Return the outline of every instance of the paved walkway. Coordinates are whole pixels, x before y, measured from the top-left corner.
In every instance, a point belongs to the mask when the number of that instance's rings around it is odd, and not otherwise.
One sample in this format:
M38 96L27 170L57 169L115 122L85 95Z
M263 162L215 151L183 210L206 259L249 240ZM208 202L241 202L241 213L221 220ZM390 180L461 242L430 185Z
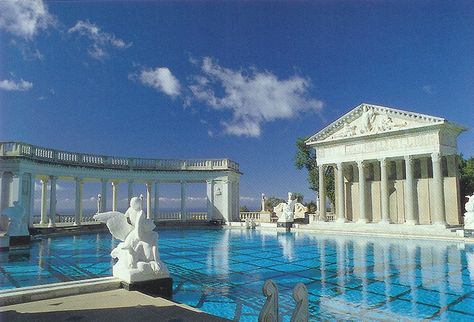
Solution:
M175 303L159 297L155 298L135 291L127 291L122 289L70 296L0 307L0 321L50 322L55 321L113 321L117 322L124 321L167 321L171 322L192 321L219 322L228 320L207 314L185 305Z

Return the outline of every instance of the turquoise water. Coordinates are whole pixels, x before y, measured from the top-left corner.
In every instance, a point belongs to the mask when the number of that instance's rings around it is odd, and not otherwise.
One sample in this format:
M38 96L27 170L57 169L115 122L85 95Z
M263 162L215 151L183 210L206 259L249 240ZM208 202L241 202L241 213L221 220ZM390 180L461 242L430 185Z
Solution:
M273 231L225 230L164 230L160 232L159 248L162 260L167 264L174 281L174 300L193 306L212 314L239 321L256 321L264 300L262 293L263 281L273 279L280 288L280 314L288 321L294 308L291 292L296 283L304 282L309 290L311 320L384 320L391 321L427 319L438 320L474 321L474 245L449 242L377 238L337 237L299 233L282 233ZM108 233L49 238L34 242L30 249L0 253L0 287L4 289L111 275L112 261L108 253L117 244Z

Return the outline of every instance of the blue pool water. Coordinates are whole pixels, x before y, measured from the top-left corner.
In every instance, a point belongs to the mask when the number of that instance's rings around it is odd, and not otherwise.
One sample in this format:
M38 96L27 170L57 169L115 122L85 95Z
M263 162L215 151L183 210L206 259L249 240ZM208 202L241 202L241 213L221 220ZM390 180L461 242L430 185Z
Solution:
M237 321L256 321L264 300L261 287L266 279L273 279L280 288L280 314L288 321L295 305L291 296L294 285L299 282L305 283L309 291L311 320L361 320L410 321L420 319L439 320L474 321L474 245L448 242L357 237L337 237L299 233L284 233L272 231L225 230L164 230L160 232L159 248L162 260L167 264L174 281L174 300L196 307L206 312ZM30 249L0 253L0 288L4 289L96 277L110 276L113 263L109 255L110 251L118 243L107 233L48 238L33 243Z

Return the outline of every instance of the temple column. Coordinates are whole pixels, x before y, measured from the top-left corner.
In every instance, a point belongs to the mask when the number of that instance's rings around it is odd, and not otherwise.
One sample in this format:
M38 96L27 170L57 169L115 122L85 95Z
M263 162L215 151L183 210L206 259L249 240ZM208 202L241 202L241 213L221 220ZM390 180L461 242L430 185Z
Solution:
M83 182L82 178L75 177L75 214L74 225L79 225L81 224L82 212L82 198L83 186Z
M101 179L101 197L100 208L100 212L105 212L107 208L107 183L108 183L107 179Z
M1 197L0 206L0 211L4 210L4 209L9 207L11 205L10 201L12 188L13 176L11 172L4 172L2 175Z
M157 220L158 220L159 210L159 182L157 181L155 181L154 186L155 184L154 195L154 219Z
M415 217L414 200L414 187L413 164L414 160L413 156L409 155L410 156L405 156L405 167L406 171L405 188L405 224L416 225L417 221Z
M111 182L112 186L112 211L117 211L117 198L118 188L119 182L117 181L113 181Z
M338 162L337 167L336 179L337 185L337 220L335 220L339 223L343 223L346 222L345 213L345 206L344 185L343 164Z
M128 183L128 202L129 204L133 196L133 186L134 182L133 180L129 180Z
M185 220L186 218L186 185L185 181L181 181L181 220Z
M152 211L152 182L148 182L146 183L147 197L147 219L152 219L153 212Z
M47 219L47 190L48 178L41 178L41 215L40 224L46 224L48 220Z
M388 181L388 164L387 160L384 158L380 160L381 182L381 219L380 223L385 224L390 223L389 212L389 204Z
M50 193L50 205L49 220L48 227L55 227L56 215L56 206L57 202L56 189L56 185L57 177L53 176L50 176L50 186L51 184Z
M440 153L434 153L431 155L433 170L433 190L434 211L432 220L433 224L446 226L445 213L445 204L444 193L442 168L441 161L441 157Z
M357 161L358 168L359 184L359 218L357 222L360 223L367 223L366 202L366 181L364 167L365 169L364 161Z
M208 220L213 220L214 218L214 180L211 179L206 181L207 183L207 206Z
M326 219L326 199L325 178L325 165L319 165L319 188L318 192L319 202L319 220L321 221L325 221Z

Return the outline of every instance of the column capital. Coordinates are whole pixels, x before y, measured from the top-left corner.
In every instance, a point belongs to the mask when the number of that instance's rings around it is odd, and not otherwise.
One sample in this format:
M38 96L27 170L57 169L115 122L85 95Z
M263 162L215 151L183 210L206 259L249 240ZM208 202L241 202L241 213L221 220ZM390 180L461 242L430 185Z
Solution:
M440 152L435 152L431 154L432 163L433 162L440 162L441 160L441 159L442 156Z
M102 178L99 180L103 183L109 182L108 181L108 179L104 178Z
M381 158L379 158L378 161L379 161L381 165L385 166L389 160L385 157Z
M57 176L51 175L49 177L51 181L55 181L59 178Z
M408 155L404 156L404 159L406 163L413 163L414 159L414 156L412 155Z
M85 178L79 177L75 177L74 179L76 182L83 183L84 179Z
M119 180L112 180L111 183L113 186L118 185L119 184Z
M360 168L364 167L365 168L368 164L367 160L357 160L356 162L358 167Z
M39 178L42 183L45 184L49 182L49 178L47 177L41 177Z
M145 183L147 187L151 187L153 183L153 181L146 181Z

